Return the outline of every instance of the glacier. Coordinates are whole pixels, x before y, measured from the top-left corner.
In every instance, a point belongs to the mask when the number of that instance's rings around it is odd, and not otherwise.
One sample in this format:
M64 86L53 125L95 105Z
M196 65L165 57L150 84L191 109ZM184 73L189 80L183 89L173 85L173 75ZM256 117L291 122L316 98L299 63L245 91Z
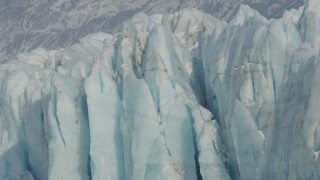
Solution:
M157 14L149 16L143 13L138 13L129 21L124 24L120 34L97 33L88 35L80 39L78 43L66 48L51 50L39 48L18 55L16 59L4 62L0 66L0 179L36 180L77 179L111 179L127 180L154 179L182 180L205 179L318 179L320 170L320 113L317 109L320 101L320 3L316 0L306 0L304 7L297 10L286 11L281 19L267 19L248 6L243 5L229 23L225 22L194 9L186 9L170 14Z

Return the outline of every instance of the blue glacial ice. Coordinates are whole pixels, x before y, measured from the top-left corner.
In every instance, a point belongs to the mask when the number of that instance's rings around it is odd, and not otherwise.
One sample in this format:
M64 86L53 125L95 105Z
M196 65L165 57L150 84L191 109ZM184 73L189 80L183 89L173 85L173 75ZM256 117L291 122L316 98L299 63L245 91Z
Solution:
M207 180L250 179L316 179L320 177L320 113L318 109L320 104L320 3L316 0L308 0L301 9L288 11L279 19L266 19L248 6L241 6L238 12L230 22L223 22L194 9L187 9L168 15L155 14L150 16L140 13L124 24L120 34L95 33L80 39L78 43L67 48L48 50L40 48L18 55L16 59L0 64L0 179L43 180L72 179L93 180L137 180L146 179L188 180L201 179Z

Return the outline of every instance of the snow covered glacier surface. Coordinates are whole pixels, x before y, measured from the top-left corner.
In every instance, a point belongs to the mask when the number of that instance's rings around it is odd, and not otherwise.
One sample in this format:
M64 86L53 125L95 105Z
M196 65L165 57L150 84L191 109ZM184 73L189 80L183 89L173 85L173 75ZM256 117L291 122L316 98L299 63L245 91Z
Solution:
M186 9L170 15L153 15L149 17L144 14L138 14L125 24L119 36L102 33L91 34L81 39L79 43L68 48L49 51L39 48L27 53L19 54L17 59L0 65L0 179L42 180L71 179L125 179L162 179L174 180L185 179L316 179L320 177L320 161L318 157L320 150L320 66L319 62L320 38L320 5L315 1L305 1L304 9L287 11L281 19L269 21L247 6L242 6L236 16L228 23L221 21L193 9Z

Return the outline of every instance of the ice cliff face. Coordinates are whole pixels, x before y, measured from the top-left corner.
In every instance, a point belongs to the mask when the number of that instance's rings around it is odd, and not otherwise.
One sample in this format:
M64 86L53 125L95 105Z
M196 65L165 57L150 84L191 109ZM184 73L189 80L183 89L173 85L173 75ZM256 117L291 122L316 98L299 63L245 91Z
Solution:
M320 162L318 157L320 150L320 113L318 109L320 98L320 67L319 63L320 25L319 5L317 1L310 0L305 2L304 9L286 12L282 18L277 20L268 20L247 6L242 6L235 17L228 24L193 9L188 9L169 15L154 15L149 17L143 14L137 14L132 20L125 24L120 35L116 36L102 33L91 34L81 39L79 43L68 48L48 51L40 48L24 54L19 54L17 59L0 65L0 179L175 179L317 179L320 175Z

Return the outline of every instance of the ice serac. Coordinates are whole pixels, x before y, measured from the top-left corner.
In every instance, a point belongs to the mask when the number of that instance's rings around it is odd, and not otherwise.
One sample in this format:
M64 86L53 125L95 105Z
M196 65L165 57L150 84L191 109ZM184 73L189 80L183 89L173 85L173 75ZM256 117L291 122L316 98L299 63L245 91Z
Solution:
M88 41L99 45L99 48L95 48L96 54L94 58L96 60L92 67L91 74L86 78L84 86L86 94L87 100L88 113L90 132L90 160L92 179L124 179L123 147L122 142L122 138L120 130L120 119L122 111L121 101L116 83L113 78L114 73L113 60L114 50L112 44L113 40L112 36L108 36L100 34L101 37L97 36Z
M88 160L89 142L88 123L85 115L84 104L79 85L80 85L77 81L58 75L53 75L51 82L51 88L49 94L50 98L48 104L44 104L47 107L45 115L47 119L49 142L48 146L49 152L49 168L48 172L49 176L48 179L88 179L87 168Z
M183 61L177 52L185 47L176 39L172 33L143 14L139 14L134 18L132 23L127 24L124 28L118 54L120 62L118 60L119 74L123 83L122 90L122 99L124 111L122 120L123 124L122 128L125 148L125 161L133 164L130 166L126 166L126 174L134 179L153 179L156 177L160 179L195 179L201 174L198 166L209 169L216 173L216 177L228 178L228 175L216 152L209 132L202 133L205 121L211 121L211 116L201 117L200 106L197 102L195 94L189 84L190 80L187 76ZM209 151L217 158L212 162L198 158ZM199 148L197 142L201 143L201 151L197 152ZM205 170L201 170L201 173L208 174ZM207 146L202 141L211 144ZM206 176L209 178L214 176ZM215 131L213 134L217 135Z
M298 10L287 11L282 18L268 20L248 6L241 6L238 12L229 23L218 20L195 9L187 9L168 15L154 15L150 16L140 13L124 24L121 34L115 35L100 33L92 34L80 39L79 43L66 48L49 51L39 48L27 53L19 54L17 59L0 64L0 179L118 179L122 180L159 179L222 179L317 179L320 175L320 125L318 108L320 100L320 67L319 63L320 21L318 1L305 1L305 7Z
M307 7L301 12L294 10L286 13L282 19L268 21L249 8L244 6L240 8L239 12L224 29L220 36L212 35L202 46L202 54L205 71L207 94L216 98L217 103L210 105L212 112L216 111L222 131L222 137L228 150L228 158L227 163L233 179L316 179L318 175L318 151L314 149L319 137L316 128L319 121L316 117L320 117L318 113L314 108L317 95L317 74L319 54L319 32L318 28L319 18L314 11L309 10L315 7L315 3L312 8ZM309 1L309 5L315 2Z

